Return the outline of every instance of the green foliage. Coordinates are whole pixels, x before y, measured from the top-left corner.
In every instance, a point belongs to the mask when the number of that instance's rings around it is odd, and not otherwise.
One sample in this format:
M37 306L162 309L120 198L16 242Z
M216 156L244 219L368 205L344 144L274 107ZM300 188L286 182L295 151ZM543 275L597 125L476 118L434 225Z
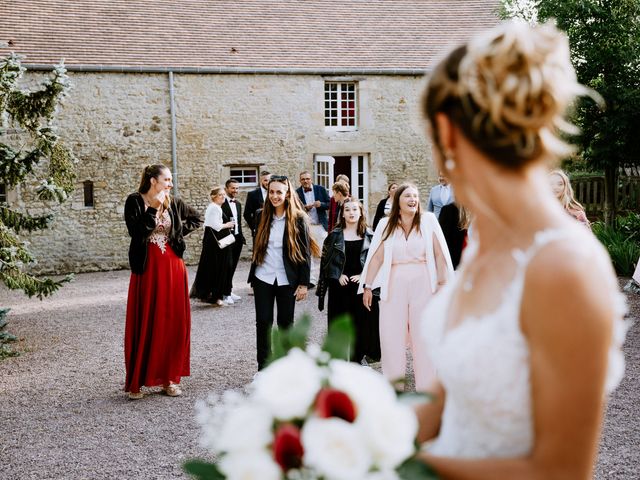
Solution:
M0 308L0 360L7 357L11 357L19 355L19 353L12 349L9 344L16 341L18 339L16 337L5 330L7 325L6 316L10 308Z
M632 213L623 217L617 217L612 225L608 225L603 222L596 222L592 224L593 231L596 236L608 251L615 269L618 274L624 276L631 276L634 272L637 262L640 257L640 215Z
M183 466L185 471L194 477L199 480L224 480L225 476L220 472L215 464L200 460L192 460L185 462Z
M430 479L437 480L438 477L434 470L425 463L415 458L411 458L402 464L397 470L399 478L405 480L423 479L428 480Z
M20 88L20 82L26 70L21 63L21 57L12 53L0 61L0 182L10 189L29 181L29 184L37 183L35 190L38 199L45 202L52 201L62 203L73 190L75 181L74 156L58 137L52 124L59 103L71 86L63 65L56 66L47 80L43 82L40 88L29 90ZM0 279L11 289L21 289L30 297L35 295L39 298L50 295L64 283L70 280L70 275L61 280L55 280L48 278L40 279L24 272L35 260L18 236L21 231L32 231L48 228L52 215L33 216L16 211L5 205L0 207ZM48 160L48 170L43 178L38 177L35 169L42 160Z
M350 316L345 314L336 318L330 322L327 335L323 345L322 350L330 354L332 358L349 360L355 344L355 330Z

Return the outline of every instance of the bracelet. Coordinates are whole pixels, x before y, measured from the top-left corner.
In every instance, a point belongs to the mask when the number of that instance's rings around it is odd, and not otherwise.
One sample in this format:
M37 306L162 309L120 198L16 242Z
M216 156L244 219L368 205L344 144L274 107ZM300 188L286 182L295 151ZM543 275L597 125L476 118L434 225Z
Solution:
M372 290L372 287L370 285L364 284L363 285L363 290L370 289L368 290Z

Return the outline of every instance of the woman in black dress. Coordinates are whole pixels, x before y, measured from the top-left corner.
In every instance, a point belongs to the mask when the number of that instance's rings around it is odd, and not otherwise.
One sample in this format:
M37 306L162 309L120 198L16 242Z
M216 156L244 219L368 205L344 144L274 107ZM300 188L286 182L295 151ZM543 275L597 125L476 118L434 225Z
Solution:
M339 223L324 241L319 280L316 294L319 298L318 308L324 310L324 298L328 290L328 318L329 324L339 316L347 314L351 317L355 328L355 347L349 359L359 363L366 357L377 362L380 358L380 349L377 300L373 302L371 312L365 309L362 300L362 295L357 293L360 277L367 255L373 234L367 227L362 205L357 199L347 198L344 202Z
M388 188L388 196L380 201L376 209L373 224L373 230L375 231L379 222L382 218L387 217L390 213L394 195L396 190L397 190L398 184L394 183L391 183Z
M221 208L225 200L225 189L221 186L214 187L210 194L212 201L206 209L204 227L204 234L201 254L195 279L190 294L191 298L197 298L220 307L227 304L222 299L230 295L231 289L232 261L232 248L228 246L221 249L216 240L216 236L221 239L223 235L230 234L229 230L235 227L233 220L228 218Z

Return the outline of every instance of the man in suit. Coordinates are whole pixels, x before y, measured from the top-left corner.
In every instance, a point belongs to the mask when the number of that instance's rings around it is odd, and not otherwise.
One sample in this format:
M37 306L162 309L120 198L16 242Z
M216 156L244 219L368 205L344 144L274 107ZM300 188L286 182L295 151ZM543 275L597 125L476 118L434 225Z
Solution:
M312 184L311 175L309 171L302 171L299 177L301 185L296 191L310 219L310 235L321 248L327 235L328 223L327 212L330 206L330 198L326 189L322 186ZM311 287L315 286L317 282L317 272L319 269L319 265L312 264Z
M442 207L449 204L453 203L455 199L452 188L447 179L440 171L439 173L439 184L433 187L430 192L428 203L427 210L434 213L437 218L439 217Z
M244 217L251 231L253 238L255 235L256 229L258 225L258 219L255 215L257 210L262 208L268 193L267 190L268 185L271 175L267 170L260 172L260 185L254 190L248 192L246 202Z
M242 210L242 204L236 199L239 189L239 183L236 179L232 178L225 182L225 190L226 196L225 201L221 206L223 213L234 220L235 224L234 236L236 241L229 247L232 249L232 261L231 278L233 278L240 256L243 245L247 243L242 232L241 214ZM224 302L231 304L240 299L241 297L231 292L230 296L223 299Z

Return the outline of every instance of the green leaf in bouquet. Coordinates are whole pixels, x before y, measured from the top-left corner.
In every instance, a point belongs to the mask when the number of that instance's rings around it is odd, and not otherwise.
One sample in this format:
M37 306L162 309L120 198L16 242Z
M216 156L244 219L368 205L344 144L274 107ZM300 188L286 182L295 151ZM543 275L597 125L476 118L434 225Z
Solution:
M431 402L435 399L434 395L426 392L397 392L397 396L399 401L404 404L412 406Z
M186 472L200 480L224 480L225 476L220 472L215 464L199 460L189 460L184 463L183 467Z
M350 315L346 314L338 317L330 322L327 334L323 345L322 350L330 354L331 358L349 360L355 341L355 331Z
M397 470L399 478L405 480L437 480L438 477L434 470L425 463L413 457L403 463Z
M285 356L293 348L305 349L311 326L311 315L305 314L288 329L273 329L271 333L271 354L268 360L268 364Z

